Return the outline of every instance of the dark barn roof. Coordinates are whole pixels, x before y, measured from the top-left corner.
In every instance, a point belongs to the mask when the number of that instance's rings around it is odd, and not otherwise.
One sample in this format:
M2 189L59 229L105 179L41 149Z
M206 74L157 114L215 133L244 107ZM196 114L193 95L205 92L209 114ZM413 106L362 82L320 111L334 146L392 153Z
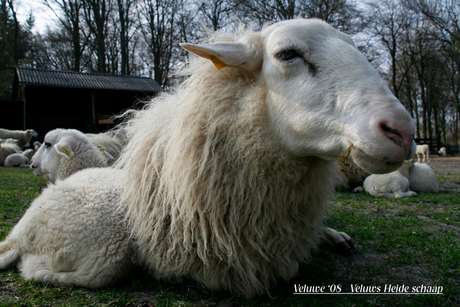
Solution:
M119 75L84 73L25 68L17 67L15 73L13 83L13 94L11 102L2 104L4 112L0 112L0 120L3 128L14 129L25 129L30 128L36 130L41 137L49 131L56 128L70 128L77 129L83 132L96 132L115 127L120 119L115 117L130 109L139 109L145 106L145 102L149 101L163 90L157 82L151 78Z
M101 74L81 73L69 71L58 71L38 69L34 69L17 67L16 72L21 85L51 86L56 87L81 88L92 89L122 90L127 91L152 92L158 92L162 90L159 84L151 78L130 76L118 75Z

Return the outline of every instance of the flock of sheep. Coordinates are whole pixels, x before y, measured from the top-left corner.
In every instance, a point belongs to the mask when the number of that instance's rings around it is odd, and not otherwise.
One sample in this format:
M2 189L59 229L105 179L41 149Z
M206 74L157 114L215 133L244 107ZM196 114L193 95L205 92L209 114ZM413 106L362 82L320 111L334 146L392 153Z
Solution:
M321 21L299 19L272 24L259 32L240 29L234 35L216 34L204 45L182 44L183 48L198 56L182 71L188 78L176 91L163 94L134 115L114 134L84 134L76 130L58 129L48 132L30 160L30 151L19 151L36 133L32 130L4 135L18 140L17 144L2 143L0 161L9 167L7 149L16 146L15 155L25 157L14 166L31 165L37 175L46 176L52 182L34 202L0 246L0 270L17 265L25 278L62 285L73 285L97 288L110 285L129 274L133 264L142 265L156 278L172 280L191 278L210 289L225 290L249 297L266 293L279 280L289 280L297 275L299 264L307 260L311 249L321 240L350 249L355 244L347 234L322 226L325 208L338 183L335 160L351 161L369 175L364 181L364 189L374 196L397 197L413 195L417 192L438 192L436 176L426 163L405 162L417 153L413 137L415 126L409 114L388 88L385 82L357 49L349 37Z

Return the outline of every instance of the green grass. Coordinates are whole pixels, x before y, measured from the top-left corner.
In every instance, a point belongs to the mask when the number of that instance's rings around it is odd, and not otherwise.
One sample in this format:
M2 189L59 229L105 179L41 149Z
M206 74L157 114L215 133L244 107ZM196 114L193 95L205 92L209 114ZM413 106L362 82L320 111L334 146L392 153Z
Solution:
M309 262L302 266L295 280L275 286L268 295L251 300L240 298L227 293L209 291L192 281L186 280L179 284L156 280L140 272L108 289L95 290L59 287L23 280L16 268L0 272L0 306L291 306L460 306L460 195L451 191L442 191L438 194L423 193L415 197L400 199L377 199L365 194L337 193L332 199L332 204L327 213L325 225L348 233L359 244L351 255L334 254L324 247L313 251ZM3 239L46 185L45 181L34 176L30 169L12 169L0 168L0 238ZM386 294L346 295L294 295L294 285L323 286L327 289L340 286L342 292L351 292L351 286L358 285L380 287L381 291L389 284L413 287L426 285L443 287L443 295L390 295ZM460 175L448 175L437 178L460 185Z

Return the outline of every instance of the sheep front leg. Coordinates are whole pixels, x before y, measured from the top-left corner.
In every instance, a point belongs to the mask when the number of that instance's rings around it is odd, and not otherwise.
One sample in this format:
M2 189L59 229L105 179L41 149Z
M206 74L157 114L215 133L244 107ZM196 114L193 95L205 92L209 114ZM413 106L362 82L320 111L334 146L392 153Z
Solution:
M356 247L356 243L350 236L343 232L339 232L331 228L327 227L321 227L321 233L320 238L322 243L329 247L334 251L338 253L345 253L343 254L349 253Z

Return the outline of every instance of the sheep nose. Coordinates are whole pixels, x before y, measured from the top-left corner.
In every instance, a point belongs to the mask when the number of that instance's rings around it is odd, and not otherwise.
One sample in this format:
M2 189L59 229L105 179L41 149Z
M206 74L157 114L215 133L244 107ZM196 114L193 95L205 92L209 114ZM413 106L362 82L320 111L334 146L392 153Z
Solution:
M388 121L378 123L378 128L386 137L397 145L403 148L407 155L406 160L412 157L415 146L415 142L413 139L413 132L411 128L403 127L399 126L392 122Z

